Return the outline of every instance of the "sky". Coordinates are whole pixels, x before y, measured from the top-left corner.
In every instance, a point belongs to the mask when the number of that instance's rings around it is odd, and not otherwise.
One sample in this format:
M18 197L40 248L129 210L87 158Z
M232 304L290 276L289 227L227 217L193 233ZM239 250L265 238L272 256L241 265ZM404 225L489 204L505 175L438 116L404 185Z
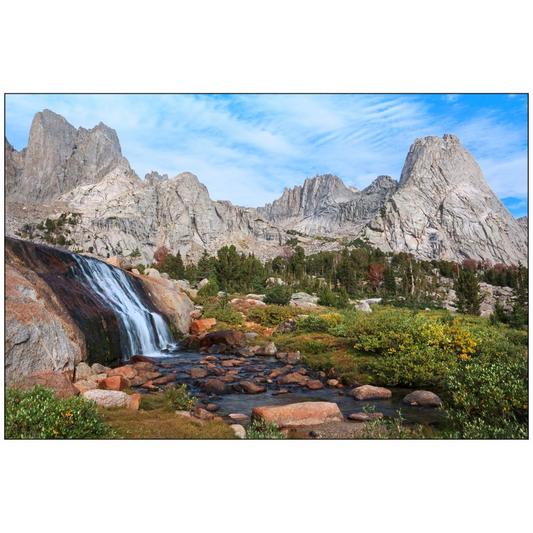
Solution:
M75 127L91 128L101 122L117 131L123 154L140 177L153 170L173 177L182 172L192 172L205 184L214 200L229 200L234 204L255 207L271 202L283 193L284 188L303 184L306 177L329 173L339 176L346 184L362 189L367 186L379 175L388 175L398 181L410 146L416 138L434 135L454 134L475 157L488 183L514 216L519 217L527 214L528 175L527 130L528 99L525 94L347 94L246 94L224 95L155 94L149 95L91 94L6 94L5 99L6 137L18 151L26 146L33 116L44 109L49 109L61 115Z

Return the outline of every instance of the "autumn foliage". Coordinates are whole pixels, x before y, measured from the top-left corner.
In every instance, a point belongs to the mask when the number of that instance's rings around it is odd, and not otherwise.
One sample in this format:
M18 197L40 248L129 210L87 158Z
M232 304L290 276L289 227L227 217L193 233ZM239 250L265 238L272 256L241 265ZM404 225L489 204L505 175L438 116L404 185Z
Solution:
M384 278L384 274L385 268L378 264L371 264L371 265L367 273L368 282L374 292L377 292Z

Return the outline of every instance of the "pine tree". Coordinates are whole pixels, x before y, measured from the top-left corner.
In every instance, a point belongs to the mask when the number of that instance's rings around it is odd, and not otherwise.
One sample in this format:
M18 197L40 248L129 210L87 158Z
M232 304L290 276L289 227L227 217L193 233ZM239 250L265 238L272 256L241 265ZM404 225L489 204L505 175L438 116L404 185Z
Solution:
M480 296L479 287L479 281L473 272L469 270L460 270L458 274L454 287L457 297L457 308L459 312L479 316L480 312L480 306L484 298Z
M392 295L396 294L396 282L393 270L389 267L386 267L384 274L384 288L388 295Z

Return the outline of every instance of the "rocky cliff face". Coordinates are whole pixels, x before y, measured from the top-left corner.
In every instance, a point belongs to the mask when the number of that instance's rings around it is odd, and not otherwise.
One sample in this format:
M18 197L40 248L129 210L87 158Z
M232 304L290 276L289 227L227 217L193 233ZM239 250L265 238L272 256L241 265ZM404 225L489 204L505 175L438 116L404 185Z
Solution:
M185 172L171 179L154 171L140 181L122 154L116 133L102 123L90 130L76 129L58 115L46 110L34 117L27 149L18 152L5 140L6 210L6 231L8 235L30 234L37 223L68 211L79 213L78 223L69 228L70 250L94 251L98 256L127 255L139 247L142 262L151 262L154 250L163 245L189 259L197 259L206 250L211 254L224 245L235 244L240 251L253 252L262 260L278 255L287 239L286 231L294 230L304 235L300 241L309 252L335 248L332 238L346 242L362 237L385 251L408 252L422 259L462 260L467 257L507 263L527 262L527 221L516 221L492 192L473 157L454 136L418 138L409 151L399 183L387 176L380 176L363 191L347 186L336 176L326 175L306 179L303 186L285 190L281 198L261 208L254 209L235 206L228 202L211 200L208 191L193 174ZM317 237L326 236L331 240L325 243Z
M62 117L48 110L36 114L32 123L27 148L19 153L10 145L5 147L10 156L6 161L6 201L45 203L79 186L96 183L102 180L111 173L135 176L128 163L122 156L120 144L116 132L102 123L90 130L83 128L77 130Z
M386 204L384 217L375 217L363 233L370 241L384 250L403 251L414 254L417 258L432 259L459 260L466 258L484 259L509 264L527 261L527 233L490 189L476 161L455 136L446 134L444 138L432 137L417 139L410 149L401 175L399 187Z

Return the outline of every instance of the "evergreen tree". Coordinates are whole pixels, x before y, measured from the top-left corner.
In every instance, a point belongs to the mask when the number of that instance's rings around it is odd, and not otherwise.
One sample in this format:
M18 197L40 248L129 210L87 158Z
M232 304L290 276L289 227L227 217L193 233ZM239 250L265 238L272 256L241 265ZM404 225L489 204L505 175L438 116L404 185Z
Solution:
M480 312L480 306L483 300L479 291L479 281L473 272L469 270L459 270L457 278L454 287L457 297L457 308L459 312L479 316Z
M393 270L389 267L386 267L384 274L384 288L387 294L392 295L396 295L396 282Z

